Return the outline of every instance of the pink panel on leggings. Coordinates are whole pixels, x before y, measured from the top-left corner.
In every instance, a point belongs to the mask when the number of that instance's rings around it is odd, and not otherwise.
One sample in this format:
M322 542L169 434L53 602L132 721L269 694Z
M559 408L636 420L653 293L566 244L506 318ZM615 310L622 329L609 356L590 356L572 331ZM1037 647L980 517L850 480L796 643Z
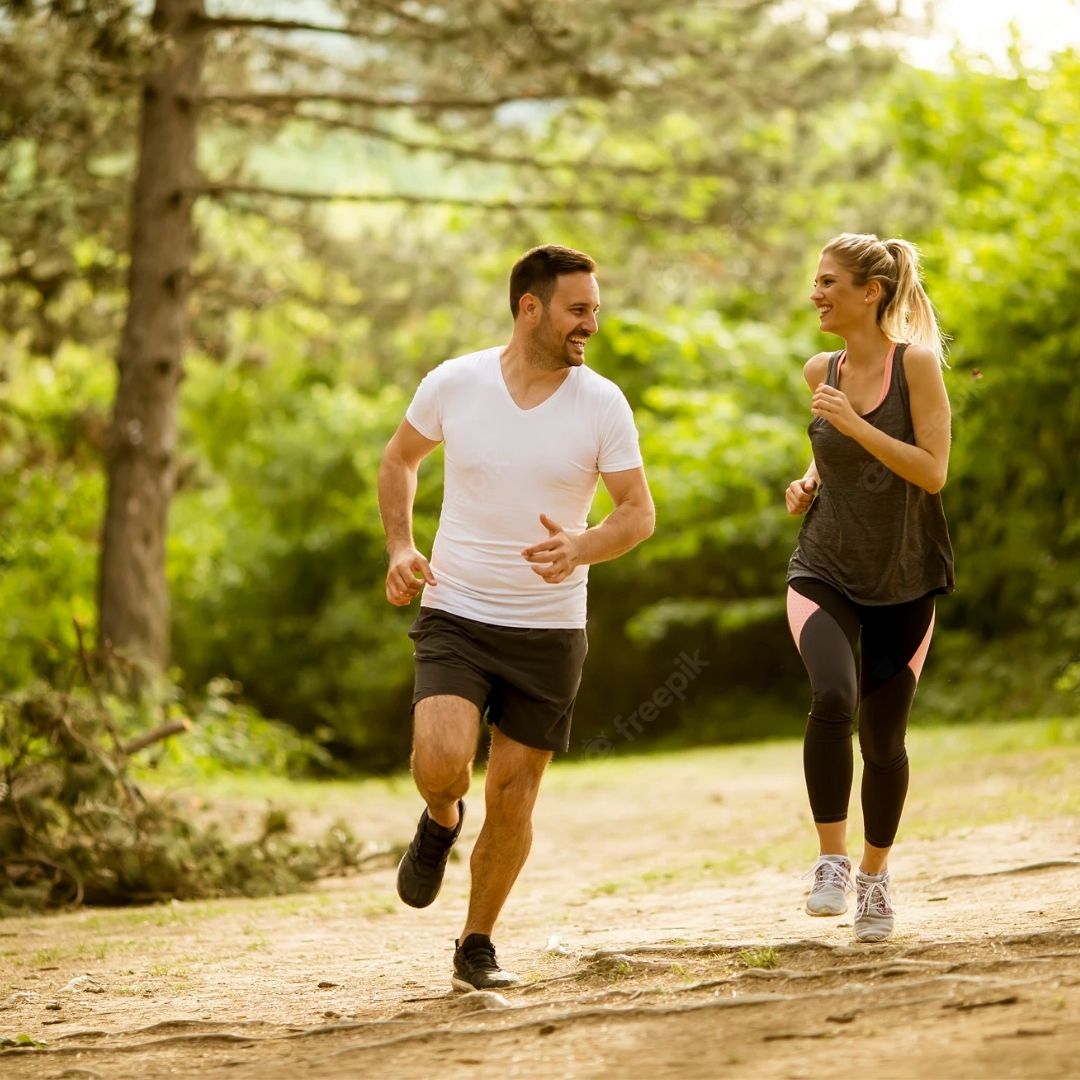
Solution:
M812 614L820 609L816 603L789 587L787 594L787 613L790 630L796 645L801 654L800 640L803 627Z
M919 680L928 652L935 623L936 611L932 613L929 626L921 643L909 662L908 666L915 676L916 681Z

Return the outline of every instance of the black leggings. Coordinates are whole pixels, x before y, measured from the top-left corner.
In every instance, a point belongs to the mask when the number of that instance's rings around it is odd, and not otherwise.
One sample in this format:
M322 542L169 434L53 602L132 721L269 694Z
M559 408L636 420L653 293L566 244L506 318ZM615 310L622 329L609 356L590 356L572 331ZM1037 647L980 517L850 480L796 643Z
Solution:
M866 841L875 847L890 848L896 834L908 786L909 769L905 743L907 721L934 626L934 596L930 594L907 603L885 606L864 606L852 602L832 587L814 579L796 579L790 583L787 596L788 623L811 680L812 700L804 740L804 770L814 821L823 824L847 820L853 770L851 735L855 710L859 710L858 734L864 765L861 793ZM856 669L856 648L861 636L861 656Z

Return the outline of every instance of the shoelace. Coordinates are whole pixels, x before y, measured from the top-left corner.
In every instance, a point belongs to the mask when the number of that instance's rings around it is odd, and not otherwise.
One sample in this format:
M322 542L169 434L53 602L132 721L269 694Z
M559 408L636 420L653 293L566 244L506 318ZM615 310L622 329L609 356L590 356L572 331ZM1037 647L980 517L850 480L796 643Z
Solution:
M814 888L831 885L841 888L845 893L854 891L850 871L845 864L824 858L819 858L813 867L802 876L803 878L814 877Z
M442 866L450 850L450 844L441 841L428 829L424 829L420 836L416 853L417 861L426 868L435 869Z
M856 918L863 918L871 915L884 916L890 916L895 913L891 907L888 890L889 878L867 883L864 891L860 890L861 894L858 899L856 914Z

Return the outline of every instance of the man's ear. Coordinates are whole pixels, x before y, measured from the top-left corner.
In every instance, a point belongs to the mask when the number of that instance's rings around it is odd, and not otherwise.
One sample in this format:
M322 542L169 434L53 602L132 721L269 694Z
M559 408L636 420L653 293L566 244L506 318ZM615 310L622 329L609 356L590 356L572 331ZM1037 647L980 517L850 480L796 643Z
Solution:
M531 324L535 324L539 319L542 313L543 307L542 303L538 297L534 294L526 292L520 297L518 308L520 316L524 318Z

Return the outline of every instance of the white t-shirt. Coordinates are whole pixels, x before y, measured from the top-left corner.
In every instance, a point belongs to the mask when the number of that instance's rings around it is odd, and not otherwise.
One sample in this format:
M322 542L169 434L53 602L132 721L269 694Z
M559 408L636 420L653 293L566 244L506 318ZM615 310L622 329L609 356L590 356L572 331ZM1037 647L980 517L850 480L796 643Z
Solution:
M511 398L500 369L503 347L494 347L441 363L421 381L405 418L423 437L445 443L444 497L430 564L438 586L424 588L421 605L496 625L537 628L578 628L586 626L587 566L579 566L558 585L545 582L521 555L522 550L549 537L539 518L542 512L572 535L584 531L600 473L635 469L642 464L633 414L619 387L585 366L573 368L549 399L524 411Z

